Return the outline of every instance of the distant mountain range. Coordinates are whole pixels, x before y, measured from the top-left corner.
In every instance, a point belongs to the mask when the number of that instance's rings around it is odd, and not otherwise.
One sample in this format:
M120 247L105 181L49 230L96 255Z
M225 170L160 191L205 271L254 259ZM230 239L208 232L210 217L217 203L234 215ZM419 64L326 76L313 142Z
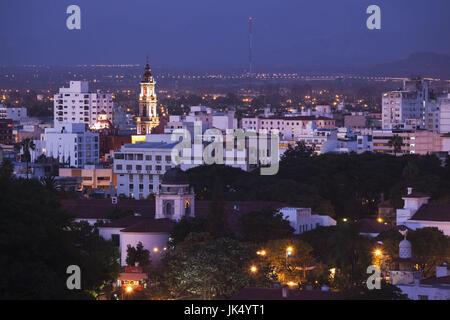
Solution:
M431 52L421 52L412 54L406 58L388 63L380 64L366 70L367 74L406 77L413 75L419 75L425 77L435 77L445 79L450 79L450 55L439 54Z

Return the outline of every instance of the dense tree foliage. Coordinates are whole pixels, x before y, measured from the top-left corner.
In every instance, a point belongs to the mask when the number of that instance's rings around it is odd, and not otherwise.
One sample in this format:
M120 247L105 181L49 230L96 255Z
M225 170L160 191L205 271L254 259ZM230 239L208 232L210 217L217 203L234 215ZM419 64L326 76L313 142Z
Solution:
M267 209L260 212L252 212L245 214L240 217L241 233L243 240L259 243L274 239L287 238L293 235L294 230L290 225L289 221L284 219L282 214L271 210Z
M245 286L266 285L270 284L271 268L258 265L257 272L251 273L252 262L255 256L255 249L247 244L228 238L219 238L213 239L209 234L195 234L191 233L184 241L168 252L164 260L164 271L162 284L166 289L168 296L175 299L198 298L204 299L223 298L230 298Z
M130 245L127 246L127 253L126 262L128 266L139 266L143 267L148 265L151 263L150 258L150 254L149 250L145 249L142 243L143 242L138 242L138 243L135 248Z
M86 223L73 223L70 217L59 209L58 199L55 193L42 186L38 180L13 179L6 182L0 180L0 249L0 268L4 276L0 278L0 299L53 299L94 298L106 283L115 279L119 273L118 254L117 249L109 242L100 237L94 229ZM69 265L78 265L81 270L81 290L67 290L66 281L69 276L66 271Z
M202 166L188 170L189 177L199 199L211 200L216 177L221 184L225 200L279 201L292 206L311 207L313 211L322 214L334 215L338 218L354 218L375 215L382 195L398 208L403 205L402 197L408 187L432 195L432 201L450 203L450 168L443 166L438 158L433 155L420 156L416 155L395 156L386 154L369 153L359 154L341 154L329 153L318 156L312 155L311 150L302 145L287 150L281 161L278 174L271 176L261 176L258 170L248 172L222 165Z
M412 248L412 253L414 257L420 259L422 263L421 267L424 271L424 277L434 276L436 266L440 265L445 261L449 261L450 257L450 237L444 235L443 232L435 228L422 228L407 233L407 239L411 242ZM398 257L398 246L403 237L399 232L393 230L382 233L377 238L377 240L382 242L381 248L386 255L388 260Z

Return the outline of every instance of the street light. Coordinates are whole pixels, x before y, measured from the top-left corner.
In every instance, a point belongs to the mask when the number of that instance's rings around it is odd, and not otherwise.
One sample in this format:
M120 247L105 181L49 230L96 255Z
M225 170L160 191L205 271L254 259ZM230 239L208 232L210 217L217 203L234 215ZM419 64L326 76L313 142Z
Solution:
M266 251L264 250L259 250L261 251L257 251L257 255L265 256L266 255Z
M291 247L287 247L286 250L286 268L287 270L288 262L288 258L291 254L292 256L293 248Z
M258 270L256 266L251 266L250 270L252 273L256 273Z

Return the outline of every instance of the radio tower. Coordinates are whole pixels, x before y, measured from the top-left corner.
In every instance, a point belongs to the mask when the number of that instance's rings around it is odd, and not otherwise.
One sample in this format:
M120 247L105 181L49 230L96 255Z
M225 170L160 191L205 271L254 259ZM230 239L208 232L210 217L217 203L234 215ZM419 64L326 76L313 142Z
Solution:
M248 45L249 63L248 69L249 79L249 88L251 92L252 86L251 82L252 74L252 32L252 17L249 17L248 22L249 26L248 33Z

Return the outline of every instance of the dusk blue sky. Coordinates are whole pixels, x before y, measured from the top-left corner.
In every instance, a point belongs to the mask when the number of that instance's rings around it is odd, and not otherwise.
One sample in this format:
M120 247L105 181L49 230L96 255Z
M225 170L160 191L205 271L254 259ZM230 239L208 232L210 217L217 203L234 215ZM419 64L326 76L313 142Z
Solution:
M206 67L246 67L248 58L247 49L248 16L252 16L254 20L254 63L256 68L281 65L290 66L302 66L310 64L332 65L373 64L390 61L405 57L414 52L427 51L450 54L450 0L229 0L122 0L0 0L0 65L42 64L63 65L86 64L143 64L148 53L152 65L189 68ZM381 7L382 29L378 31L369 31L366 27L366 7L374 3ZM71 3L81 6L81 30L67 30L66 25L66 9Z

